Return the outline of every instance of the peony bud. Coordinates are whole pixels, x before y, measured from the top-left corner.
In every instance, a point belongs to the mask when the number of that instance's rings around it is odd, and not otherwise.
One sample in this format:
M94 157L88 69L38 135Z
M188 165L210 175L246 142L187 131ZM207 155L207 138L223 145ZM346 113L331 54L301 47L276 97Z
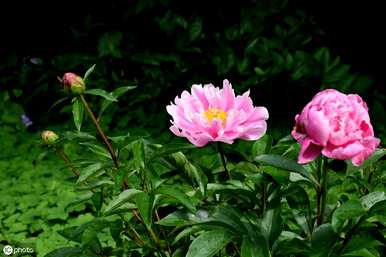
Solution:
M54 144L59 138L59 136L55 133L52 131L43 131L41 134L41 136L42 140L45 144L50 145Z
M76 95L83 94L86 88L85 84L82 78L79 76L73 73L65 73L62 80L62 85L64 89L67 93L71 92Z

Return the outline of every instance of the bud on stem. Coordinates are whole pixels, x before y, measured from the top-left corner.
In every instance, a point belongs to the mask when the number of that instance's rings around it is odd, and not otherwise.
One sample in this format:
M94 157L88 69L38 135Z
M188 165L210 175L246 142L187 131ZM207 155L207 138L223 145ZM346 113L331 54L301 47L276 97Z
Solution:
M51 145L55 143L59 138L59 136L55 133L52 131L46 130L41 133L41 137L44 144L49 145Z
M62 80L62 88L63 86L65 92L67 93L71 93L70 92L75 95L78 95L83 94L86 88L86 87L85 83L81 77L73 73L65 73Z

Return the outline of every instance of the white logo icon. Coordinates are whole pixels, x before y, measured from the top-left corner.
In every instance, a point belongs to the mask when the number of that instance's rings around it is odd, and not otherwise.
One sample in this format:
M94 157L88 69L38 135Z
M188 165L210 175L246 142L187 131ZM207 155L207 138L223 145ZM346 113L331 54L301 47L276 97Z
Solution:
M13 247L9 245L5 245L7 246L4 246L3 251L6 256L7 254L7 256L12 254L13 252Z

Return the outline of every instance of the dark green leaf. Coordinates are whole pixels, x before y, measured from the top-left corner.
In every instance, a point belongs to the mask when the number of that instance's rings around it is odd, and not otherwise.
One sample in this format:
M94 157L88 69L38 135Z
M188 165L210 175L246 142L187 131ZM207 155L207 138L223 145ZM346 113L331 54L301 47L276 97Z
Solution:
M323 254L330 252L333 246L337 241L338 240L338 236L334 231L330 223L326 224L323 224L315 229L316 230L312 233L311 244L311 248L312 256L328 256Z
M134 200L136 195L137 195L143 192L142 191L135 189L129 189L120 193L117 197L112 200L104 211L104 215L108 215L115 210L124 204L128 202L133 199L134 202Z
M291 160L286 158L279 155L273 155L263 154L265 155L260 155L254 158L255 161L259 162L279 168L290 171L295 172L303 176L315 184L317 184L317 182L308 171L307 171L300 165L294 161Z
M94 72L96 65L97 64L95 64L91 66L86 72L83 78L83 81L86 82L88 78L91 74L93 72Z
M186 257L210 257L215 255L219 251L227 245L232 239L231 234L225 230L216 229L218 230L208 231L203 233L194 240L189 247Z
M64 248L59 248L52 251L46 255L44 256L47 257L79 257L82 253L82 248L78 247L62 247Z
M153 221L152 218L152 214L154 201L154 197L150 196L143 192L139 192L141 193L136 194L136 204L138 208L142 218L146 226L149 228L151 227Z
M78 131L80 131L83 119L84 113L84 108L83 104L79 98L76 98L75 102L74 100L72 111L73 115L73 119L76 127Z
M176 199L179 202L188 208L190 211L194 212L197 210L196 209L193 203L188 195L186 195L186 193L173 185L164 185L166 186L161 186L161 187L157 189L157 193Z
M111 95L112 94L105 91L106 90L98 89L89 89L91 90L86 90L85 93L86 94L94 95L103 97L105 99L109 101L116 102L117 100L116 98Z
M332 227L335 232L341 231L340 230L344 222L347 220L359 217L365 214L365 210L362 206L361 202L358 200L349 200L342 205L338 208L335 211L332 216Z
M82 169L81 170L80 175L77 181L77 183L81 183L88 179L91 176L97 172L101 169L103 168L103 163L96 162L98 163L94 163Z
M366 211L369 211L372 207L378 203L386 200L386 197L385 192L377 191L375 192L370 193L367 195L363 196L360 200L363 207Z
M198 19L195 21L190 25L189 36L190 41L194 41L201 33L202 27L202 20L200 19Z
M107 150L103 147L92 143L84 142L79 144L84 145L88 147L89 149L89 150L98 155L106 158L111 159L111 156Z

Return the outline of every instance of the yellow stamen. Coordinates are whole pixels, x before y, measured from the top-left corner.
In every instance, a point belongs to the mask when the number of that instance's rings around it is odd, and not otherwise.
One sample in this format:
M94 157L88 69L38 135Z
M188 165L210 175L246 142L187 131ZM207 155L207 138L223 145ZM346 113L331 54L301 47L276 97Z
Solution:
M227 117L227 113L220 109L214 108L209 108L203 113L205 117L206 117L210 124L212 124L213 119L216 118L221 120L222 122L222 126L225 126Z

